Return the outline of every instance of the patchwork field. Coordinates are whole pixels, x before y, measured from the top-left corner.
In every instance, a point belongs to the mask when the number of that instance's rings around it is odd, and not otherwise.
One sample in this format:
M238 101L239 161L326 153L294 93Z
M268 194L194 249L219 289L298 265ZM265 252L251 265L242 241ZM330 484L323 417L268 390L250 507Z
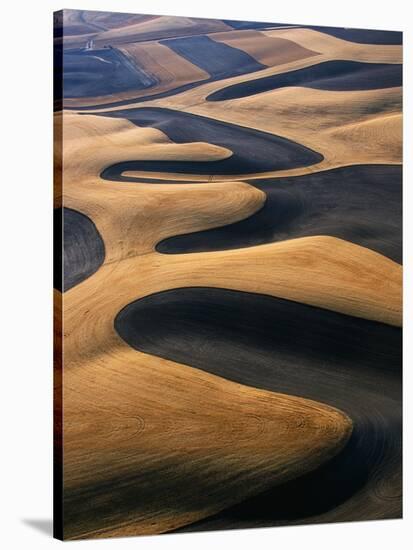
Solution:
M402 56L401 33L381 31L64 10L55 14L55 443L55 537L69 539L375 519L400 518L402 513L401 437L402 415Z

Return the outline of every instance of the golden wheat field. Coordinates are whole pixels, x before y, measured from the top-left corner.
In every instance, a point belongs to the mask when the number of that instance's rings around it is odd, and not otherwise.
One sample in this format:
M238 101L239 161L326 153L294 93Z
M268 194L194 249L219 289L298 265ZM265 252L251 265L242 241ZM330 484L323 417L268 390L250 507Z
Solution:
M401 439L402 211L402 37L398 32L67 10L55 13L54 184L55 266L54 513L55 537L77 539L297 524L399 518L402 513Z

